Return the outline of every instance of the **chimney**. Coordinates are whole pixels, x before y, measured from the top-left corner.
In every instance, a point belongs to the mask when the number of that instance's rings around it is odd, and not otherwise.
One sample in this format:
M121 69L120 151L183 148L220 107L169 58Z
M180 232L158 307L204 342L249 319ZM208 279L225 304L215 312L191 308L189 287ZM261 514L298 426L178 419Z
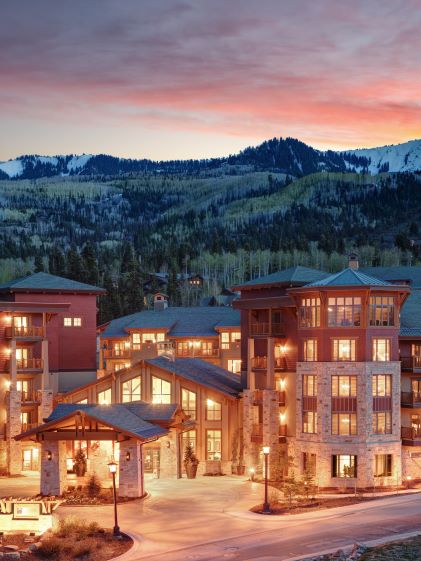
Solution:
M359 269L359 265L358 256L356 253L350 253L348 257L349 261L348 262L348 266L350 269L357 270Z
M154 295L154 311L161 311L167 308L168 306L168 298L165 294L161 293L158 293Z

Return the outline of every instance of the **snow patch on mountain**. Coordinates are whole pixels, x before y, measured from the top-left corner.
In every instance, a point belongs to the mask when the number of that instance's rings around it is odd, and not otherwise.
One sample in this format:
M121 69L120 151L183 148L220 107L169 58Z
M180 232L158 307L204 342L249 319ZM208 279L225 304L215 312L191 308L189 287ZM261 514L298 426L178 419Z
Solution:
M370 162L367 169L370 174L375 175L382 171L396 172L413 171L421 170L421 140L413 140L402 144L385 146L376 148L349 150L339 153L345 156L349 154L359 157L367 158ZM356 171L360 172L364 170L363 166L354 167L351 163L347 162L347 167L352 168L356 168Z
M0 163L0 170L7 174L9 178L16 177L22 174L23 172L23 165L21 160L15 159L17 160L11 160L4 162Z
M92 157L92 155L88 154L84 154L80 156L73 156L70 160L67 165L67 169L69 172L74 171L78 169L82 169Z

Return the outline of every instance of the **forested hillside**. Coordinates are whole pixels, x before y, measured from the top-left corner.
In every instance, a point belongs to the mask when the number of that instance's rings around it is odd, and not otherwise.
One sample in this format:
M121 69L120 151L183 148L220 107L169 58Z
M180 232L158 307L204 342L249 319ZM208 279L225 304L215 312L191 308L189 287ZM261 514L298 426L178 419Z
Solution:
M340 172L321 172L300 177L267 171L253 171L237 163L193 173L134 173L123 176L47 178L32 180L0 180L0 217L1 281L39 269L106 286L110 293L101 310L102 319L138 308L143 300L138 286L148 272L169 270L173 276L180 271L198 272L206 278L204 295L216 293L224 286L228 286L291 264L300 264L336 270L346 263L346 252L356 248L364 265L414 263L420 259L421 184L419 175L412 173L370 175ZM172 300L189 304L189 294L173 287Z

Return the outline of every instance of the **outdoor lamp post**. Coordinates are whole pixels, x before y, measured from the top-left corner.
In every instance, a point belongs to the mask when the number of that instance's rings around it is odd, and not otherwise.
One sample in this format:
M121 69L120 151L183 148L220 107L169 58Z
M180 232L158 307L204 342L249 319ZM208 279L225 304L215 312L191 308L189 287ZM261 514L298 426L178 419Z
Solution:
M268 459L270 450L270 446L264 446L263 448L263 452L265 460L265 498L263 506L263 513L268 514L270 514L270 506L268 500Z
M116 476L117 466L116 462L112 461L108 464L109 471L112 475L113 481L113 489L114 511L114 522L113 535L116 536L120 536L120 529L118 525L117 510L117 506L116 483L116 479L115 481Z

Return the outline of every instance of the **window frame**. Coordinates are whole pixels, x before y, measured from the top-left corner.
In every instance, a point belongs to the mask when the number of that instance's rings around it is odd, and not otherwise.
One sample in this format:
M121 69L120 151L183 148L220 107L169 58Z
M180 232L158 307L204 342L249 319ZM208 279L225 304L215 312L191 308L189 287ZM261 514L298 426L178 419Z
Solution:
M353 328L355 327L360 328L362 324L362 312L363 308L361 296L334 296L332 297L328 297L327 302L327 327L332 328L332 327L339 328L337 327ZM348 321L347 316L350 311L350 323L345 323ZM342 314L339 313L342 308ZM358 322L356 322L356 318L358 318ZM359 300L359 303L354 302Z
M206 421L222 421L222 403L209 398L206 399L205 417Z
M306 362L317 362L318 360L318 339L316 338L307 338L303 340L303 361ZM309 343L312 342L312 352L309 352Z
M206 429L206 457L208 461L217 460L221 460L222 456L222 429ZM209 443L211 442L215 443L219 442L219 450L215 450L211 451L209 448ZM213 436L212 438L208 438L212 432ZM214 434L219 432L219 438ZM213 453L213 457L209 456Z
M356 346L357 339L352 337L348 338L340 338L336 337L331 339L332 343L332 362L355 362L357 359L357 344ZM344 341L345 342L349 343L349 357L344 358L340 358L339 354L341 341L343 345Z
M355 436L358 434L357 413L355 412L332 412L331 417L331 434L334 436ZM340 428L344 426L348 427L348 432L342 432Z
M302 411L302 432L306 434L317 434L318 422L318 418L317 411ZM307 416L307 421L306 419Z
M387 410L385 411L373 411L372 422L372 434L381 435L392 434L392 411ZM381 416L384 416L384 430L379 430Z
M151 393L152 403L159 404L170 404L172 399L172 393L173 389L172 386L172 382L158 376L152 375L151 378ZM161 391L158 395L154 393L154 380L160 381ZM169 384L170 394L162 392L163 387L163 383ZM163 399L163 397L167 398L168 396L168 401ZM159 397L159 399L155 399Z
M197 419L197 392L196 392L184 387L181 387L181 406L184 412L188 415L190 415L190 419L195 420ZM194 395L194 409L190 407L190 394ZM188 405L185 409L184 404L184 393L187 392L187 405Z
M387 338L373 337L372 340L372 362L389 362L391 355L391 339ZM379 352L379 342L385 342L385 349L384 353L386 358L382 359L378 358Z
M142 379L141 375L138 375L123 381L121 381L121 388L120 386L121 394L121 399L122 403L129 403L135 401L140 401L142 398ZM139 392L133 392L133 381L138 381ZM130 384L130 392L125 392L124 389L125 384ZM134 399L133 400L133 396L138 394L139 396ZM129 396L131 399L125 399L125 396Z
M316 328L321 326L321 297L306 297L301 299L299 311L299 319L298 323L300 328Z
M332 457L332 478L343 478L347 479L356 478L358 475L358 456L354 454L333 454ZM341 462L346 461L345 458L348 458L349 464L344 464L342 469L347 465L350 469L352 475L346 476L341 470ZM337 471L339 467L339 472ZM340 459L343 458L343 460Z
M393 454L375 454L374 461L374 478L381 477L392 477L393 471ZM378 473L378 471L382 471L382 473Z
M374 295L369 298L369 325L372 327L393 327L398 324L396 317L396 305L394 296ZM380 319L377 319L377 310L380 310ZM383 314L386 313L387 321L383 320Z

